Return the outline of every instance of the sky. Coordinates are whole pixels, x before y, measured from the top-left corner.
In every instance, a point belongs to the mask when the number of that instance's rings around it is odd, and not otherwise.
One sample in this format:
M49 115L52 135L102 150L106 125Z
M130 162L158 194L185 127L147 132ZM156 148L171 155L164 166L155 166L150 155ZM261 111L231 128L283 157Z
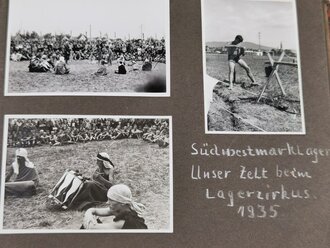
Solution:
M42 34L49 33L61 33L70 34L72 31L72 36L77 36L81 33L85 34L87 32L89 37L90 24L92 28L92 37L96 37L100 35L100 31L103 37L106 33L113 39L116 31L116 38L122 38L130 36L130 38L141 38L141 25L145 38L153 36L159 38L164 37L168 23L168 0L69 0L10 0L9 18L10 26L10 34L12 35L20 31L35 31Z
M261 45L279 48L281 41L284 49L292 49L297 50L297 40L298 35L295 14L294 0L220 0L204 0L204 14L205 42L216 41L232 41L237 34L242 35L245 41L253 42L257 44L259 43L258 33L260 32Z

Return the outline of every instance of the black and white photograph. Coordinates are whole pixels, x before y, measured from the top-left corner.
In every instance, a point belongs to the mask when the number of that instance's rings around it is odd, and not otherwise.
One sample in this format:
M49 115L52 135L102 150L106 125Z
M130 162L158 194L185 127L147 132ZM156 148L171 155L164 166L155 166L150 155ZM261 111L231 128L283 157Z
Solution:
M1 195L1 226L0 233L57 233L72 232L76 233L97 232L146 232L169 233L173 232L172 144L172 119L168 116L118 116L28 115L5 115Z
M61 0L9 0L5 82L5 95L10 96L67 95L138 96L166 97L170 96L169 23L169 0L73 0L69 1Z
M295 0L202 0L203 42L204 100L205 132L212 134L298 134L305 135L305 129L299 46L296 6Z

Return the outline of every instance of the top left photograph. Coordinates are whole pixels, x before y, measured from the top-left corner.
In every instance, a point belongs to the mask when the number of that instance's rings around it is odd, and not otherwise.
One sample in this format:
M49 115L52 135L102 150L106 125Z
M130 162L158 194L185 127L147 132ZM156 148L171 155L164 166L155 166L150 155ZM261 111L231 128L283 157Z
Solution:
M9 0L5 81L5 96L41 96L45 95L102 96L137 96L166 97L170 96L170 65L169 22L169 0L52 0Z

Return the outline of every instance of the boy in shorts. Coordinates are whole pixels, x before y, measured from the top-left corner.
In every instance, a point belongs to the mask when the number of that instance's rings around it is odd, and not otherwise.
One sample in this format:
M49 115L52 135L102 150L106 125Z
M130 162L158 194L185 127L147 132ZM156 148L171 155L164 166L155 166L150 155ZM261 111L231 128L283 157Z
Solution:
M252 85L259 85L255 80L251 72L250 68L247 64L240 56L244 56L245 52L243 47L240 47L237 45L243 42L243 38L240 34L235 37L235 40L230 43L231 44L227 46L228 57L229 73L229 77L230 89L234 88L233 87L234 75L236 63L240 65L246 72L248 77L249 77L252 82Z

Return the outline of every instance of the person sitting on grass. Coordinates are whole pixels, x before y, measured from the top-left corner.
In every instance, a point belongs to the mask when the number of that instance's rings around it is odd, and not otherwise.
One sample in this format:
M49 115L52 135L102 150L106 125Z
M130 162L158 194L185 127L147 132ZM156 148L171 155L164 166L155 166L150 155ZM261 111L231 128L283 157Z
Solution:
M167 133L166 135L162 135L158 138L157 143L158 144L160 148L165 148L169 146L169 136Z
M137 124L134 124L133 129L132 127L130 138L139 139L142 137L142 131L137 128Z
M51 131L51 134L49 140L49 144L52 146L59 146L61 144L58 140L58 138L56 134L55 135L55 131Z
M79 131L75 126L71 131L70 136L73 142L79 142L77 141L81 140L82 137L79 135Z
M85 143L89 141L89 138L88 133L86 129L86 128L83 127L79 129L79 132L77 136L78 142L80 142Z
M109 155L104 152L97 154L96 158L97 162L97 168L93 174L91 180L86 180L82 188L71 204L72 208L74 208L81 211L89 208L96 205L107 201L107 192L109 188L113 185L114 179L114 165L110 159Z
M160 130L156 130L152 140L150 141L153 143L157 143L160 138L161 138Z
M142 71L150 71L152 70L152 66L151 59L149 59L147 58L144 62L142 66Z
M7 147L13 147L14 146L13 135L9 133L8 136Z
M119 65L117 70L114 72L117 74L126 74L127 72L125 66L122 61L119 61Z
M41 128L40 133L41 144L47 144L49 143L50 135L49 135L42 129Z
M23 56L21 53L15 51L11 54L10 58L11 60L17 62L22 60Z
M89 130L89 141L95 141L97 137L96 132L95 134L96 128L97 127L93 127L93 129L91 130Z
M102 129L98 128L96 128L94 132L96 142L97 141L101 140L100 139L100 134L102 133Z
M25 130L23 130L22 133L22 137L20 139L20 143L21 147L29 147L30 145L30 140L31 138L30 133L29 133Z
M104 128L102 132L99 134L98 139L99 140L104 140L109 139L107 140L111 139L111 135L110 131L111 133L111 128L109 127L105 127L107 128Z
M246 72L248 77L249 77L252 82L252 85L258 85L255 80L253 75L252 75L250 67L247 64L241 57L245 55L245 51L243 47L238 46L242 41L243 43L243 38L241 35L237 35L233 41L227 47L228 56L229 74L229 84L230 89L233 89L234 76L236 63L240 65Z
M65 145L74 144L75 142L73 141L71 136L70 135L70 129L66 129L62 131L58 134L58 140L60 143L60 145Z
M31 196L36 194L36 188L39 183L39 179L37 171L33 163L28 159L27 154L28 156L27 150L23 148L18 148L15 153L15 159L10 168L8 173L6 174L5 181L5 196L15 196L19 197L24 196Z
M106 61L105 60L101 60L100 66L96 72L93 74L96 76L103 76L107 75L107 69L105 65L106 65Z
M118 59L117 58L118 65L121 61L123 65L126 65L126 61L124 55L122 54L121 53Z
M141 217L145 208L143 204L137 203L132 199L132 195L131 191L129 187L123 184L119 184L111 187L108 191L107 195L108 199L109 207L103 208L91 208L86 211L84 215L83 224L81 229L101 229L105 230L112 229L148 229L148 228L143 217ZM102 220L98 217L105 217Z
M122 138L129 138L130 134L130 129L125 125L122 130Z
M137 71L141 68L140 67L136 61L134 60L132 60L132 69L133 71Z
M36 56L32 57L32 58L28 67L29 68L29 72L47 72L51 69L51 65L47 62L47 57L44 57L47 55L43 55L43 57L41 53Z
M62 55L57 62L55 64L54 70L55 74L60 75L64 75L69 73L70 71L66 64L65 59Z
M32 135L33 139L32 147L33 146L40 146L42 145L42 141L40 132L39 132L36 130L31 130Z
M88 130L84 128L85 129L81 130L81 134L83 138L83 142L85 143L91 140L90 135L90 130Z
M154 134L155 134L152 129L153 128L149 128L148 131L143 134L142 137L143 140L148 142L152 142Z
M14 137L14 146L16 147L20 147L24 146L22 145L22 141L23 135L22 137L22 132L20 129Z
M120 124L118 124L116 128L113 130L111 138L113 140L121 139L123 138L123 134L122 129Z

